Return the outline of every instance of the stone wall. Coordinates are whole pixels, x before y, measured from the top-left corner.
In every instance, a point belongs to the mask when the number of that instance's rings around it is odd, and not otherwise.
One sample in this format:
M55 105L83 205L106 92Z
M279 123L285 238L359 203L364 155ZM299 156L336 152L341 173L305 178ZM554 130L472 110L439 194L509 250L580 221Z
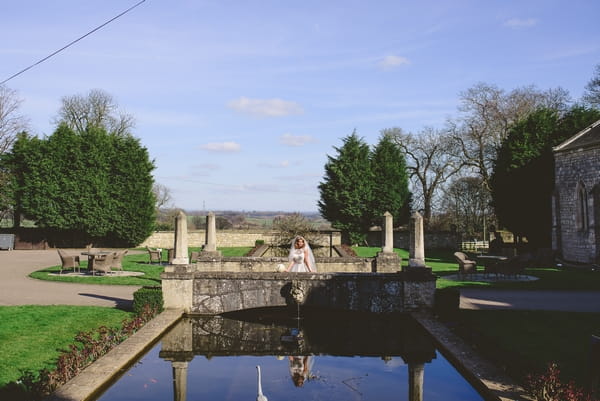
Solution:
M436 277L425 268L420 273L409 272L395 273L336 273L328 274L260 273L166 271L161 275L165 308L183 308L187 313L206 314L210 315L255 308L294 305L294 299L300 291L301 304L307 306L376 313L403 312L433 308Z
M261 240L268 244L274 242L274 233L269 231L251 230L217 230L216 235L217 247L254 247L257 240ZM173 248L174 240L174 231L160 231L154 233L139 246L143 247L147 246L155 248ZM188 231L188 245L191 247L200 247L205 244L206 234L205 230L196 230L192 231ZM332 236L333 245L337 245L341 244L341 238L340 233L334 232ZM330 238L329 234L322 234L320 241L324 244L329 244Z
M443 231L429 232L425 230L424 233L424 240L425 250L430 249L447 249L458 250L461 242L461 237L459 233L447 231ZM393 232L394 240L394 248L405 249L409 249L410 233L406 230L398 230ZM367 238L368 245L374 247L382 247L382 234L381 230L373 230L368 233Z
M598 194L600 183L600 147L586 149L582 151L567 151L555 153L555 190L556 198L553 207L554 215L553 228L553 247L565 260L584 263L600 263L600 233L600 200ZM578 195L578 183L583 183L587 192L588 218L587 228L582 230L577 221L578 207L577 203Z

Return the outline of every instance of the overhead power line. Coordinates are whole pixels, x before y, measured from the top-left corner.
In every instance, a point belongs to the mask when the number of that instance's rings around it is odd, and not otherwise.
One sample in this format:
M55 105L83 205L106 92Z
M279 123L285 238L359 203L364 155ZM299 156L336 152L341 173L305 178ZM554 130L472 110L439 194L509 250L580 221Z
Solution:
M137 3L126 10L119 14L102 24L80 37L74 40L63 47L55 51L49 55L29 66L14 74L1 82L0 81L0 85L2 85L25 72L47 60L78 42L102 28L117 19L129 12L140 5L147 0L142 0Z

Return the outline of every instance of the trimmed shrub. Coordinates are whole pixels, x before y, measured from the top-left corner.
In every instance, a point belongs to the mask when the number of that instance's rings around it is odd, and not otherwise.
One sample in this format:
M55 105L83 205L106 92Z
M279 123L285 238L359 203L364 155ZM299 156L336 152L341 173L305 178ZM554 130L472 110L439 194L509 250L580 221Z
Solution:
M134 292L133 297L133 312L139 316L144 310L144 308L147 304L151 310L155 310L158 313L162 312L163 308L163 298L162 291L161 287L153 287L145 286Z

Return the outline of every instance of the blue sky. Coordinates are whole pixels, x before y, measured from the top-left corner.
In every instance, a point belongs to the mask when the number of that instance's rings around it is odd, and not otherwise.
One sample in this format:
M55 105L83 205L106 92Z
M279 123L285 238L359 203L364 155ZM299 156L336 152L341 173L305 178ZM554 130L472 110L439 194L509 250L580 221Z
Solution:
M395 127L415 132L426 126L442 128L447 118L456 116L460 92L482 81L509 90L532 83L541 89L564 87L577 100L600 60L600 2L593 0L353 1L181 1L147 0L142 5L57 55L5 84L23 99L21 112L30 118L32 133L49 136L62 96L87 93L92 89L102 89L114 96L121 109L136 116L135 132L156 163L155 180L171 189L174 205L189 210L248 210L316 211L325 160L355 128L370 146L377 143L381 129ZM138 0L36 0L4 1L0 18L0 82L134 5Z

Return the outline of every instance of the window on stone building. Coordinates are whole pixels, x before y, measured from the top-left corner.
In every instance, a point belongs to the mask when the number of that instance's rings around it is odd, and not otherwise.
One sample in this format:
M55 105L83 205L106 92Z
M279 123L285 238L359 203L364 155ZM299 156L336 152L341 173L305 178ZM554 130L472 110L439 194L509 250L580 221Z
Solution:
M577 226L578 230L583 231L588 231L588 205L587 192L584 184L579 182L577 189L577 205L576 210L577 214L576 218Z

